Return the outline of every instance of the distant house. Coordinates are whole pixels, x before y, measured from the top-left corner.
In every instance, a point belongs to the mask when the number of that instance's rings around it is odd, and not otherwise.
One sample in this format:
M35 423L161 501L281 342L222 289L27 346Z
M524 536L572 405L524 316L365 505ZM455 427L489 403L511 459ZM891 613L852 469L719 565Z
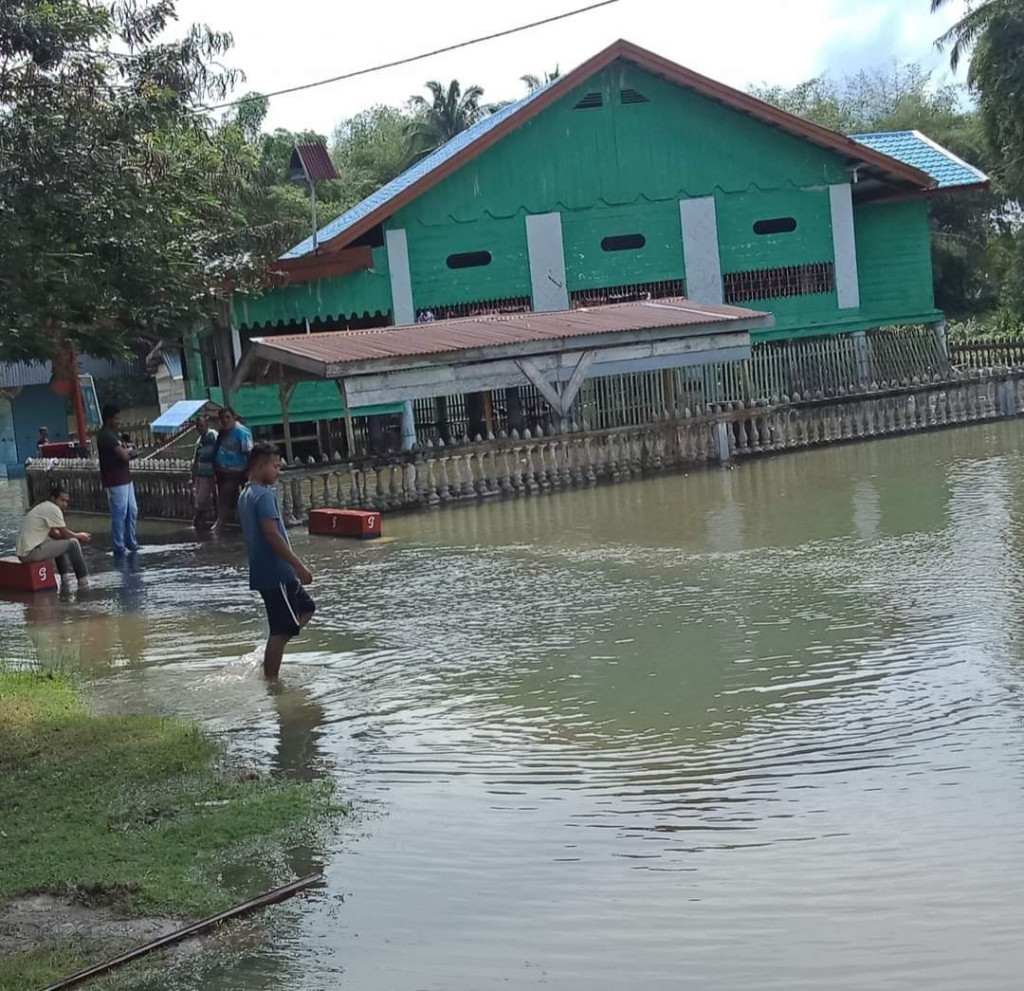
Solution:
M0 477L16 474L27 458L35 456L40 426L47 426L50 441L68 441L69 402L66 396L57 393L51 386L52 368L50 363L16 363L0 363ZM142 377L145 373L141 362L111 362L82 355L79 359L80 372L91 375L97 380L120 377Z
M161 341L151 350L146 359L146 370L153 378L156 384L159 408L161 413L165 412L176 403L187 398L184 371L184 360L182 351L177 348L165 348Z
M575 70L479 122L335 220L282 256L277 266L280 285L257 298L235 298L234 359L250 337L384 326L483 313L562 309L640 298L685 296L697 303L730 303L773 313L774 327L751 335L754 341L845 334L882 326L940 323L933 296L929 202L934 195L986 185L987 176L916 131L843 137L627 43L619 41ZM307 382L297 387L292 401L309 421L340 416L340 398L330 382ZM275 388L245 387L234 398L268 424L282 421ZM190 395L219 397L208 347L201 345L188 371Z

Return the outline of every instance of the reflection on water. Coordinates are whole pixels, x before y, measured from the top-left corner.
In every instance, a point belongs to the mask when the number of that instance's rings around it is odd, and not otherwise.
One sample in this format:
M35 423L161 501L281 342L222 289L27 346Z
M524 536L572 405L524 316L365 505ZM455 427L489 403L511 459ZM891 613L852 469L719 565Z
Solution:
M799 454L686 476L387 521L388 543L350 544L294 535L316 572L317 617L288 650L281 687L267 689L257 674L263 623L245 583L238 542L196 544L177 532L152 533L135 569L115 570L94 553L99 589L88 596L0 602L9 650L66 655L97 674L97 704L186 713L200 719L271 771L336 779L342 795L381 812L325 841L323 850L291 849L287 867L297 875L325 865L327 889L289 908L275 944L202 985L218 989L351 987L366 991L552 986L569 989L690 986L704 988L1007 988L1019 986L1024 869L1021 698L1024 640L1019 595L1024 567L1024 470L1016 423Z

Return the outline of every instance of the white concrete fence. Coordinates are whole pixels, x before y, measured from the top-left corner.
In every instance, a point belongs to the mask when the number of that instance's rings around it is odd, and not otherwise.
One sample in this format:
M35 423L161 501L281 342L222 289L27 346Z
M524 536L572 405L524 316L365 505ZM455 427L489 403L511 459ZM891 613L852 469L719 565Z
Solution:
M777 402L746 405L737 402L664 412L656 421L636 427L583 432L570 423L565 433L480 438L447 448L441 445L380 462L348 462L339 457L286 466L278 485L283 511L290 524L302 523L313 508L371 508L380 512L438 508L478 500L536 495L657 473L830 444L878 438L1024 414L1024 367L955 373L942 381L874 382L865 393L829 396L781 396ZM190 520L193 496L189 461L149 461L132 466L141 516L158 519ZM33 502L45 497L55 480L69 489L74 511L107 512L96 461L29 461L27 472Z

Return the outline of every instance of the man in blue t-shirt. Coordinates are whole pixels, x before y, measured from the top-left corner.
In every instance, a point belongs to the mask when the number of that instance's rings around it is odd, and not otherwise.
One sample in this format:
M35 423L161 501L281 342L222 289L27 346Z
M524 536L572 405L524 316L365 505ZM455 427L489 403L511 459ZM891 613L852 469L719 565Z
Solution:
M253 447L249 460L249 481L238 499L238 513L246 544L250 569L250 588L261 593L266 607L270 633L264 653L264 674L269 680L278 677L286 641L298 634L315 612L315 603L302 586L311 584L313 577L292 550L282 519L274 487L280 471L280 456L271 444L261 442Z
M223 534L233 521L240 489L245 481L247 460L253 448L253 438L250 429L239 422L234 411L228 407L220 410L219 417L220 430L215 442L213 461L217 490L218 515L215 527L216 532Z

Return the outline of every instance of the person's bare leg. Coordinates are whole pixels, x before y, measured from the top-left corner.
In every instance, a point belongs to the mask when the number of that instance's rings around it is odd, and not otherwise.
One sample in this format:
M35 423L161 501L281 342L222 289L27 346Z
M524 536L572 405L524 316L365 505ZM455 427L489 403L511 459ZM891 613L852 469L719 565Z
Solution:
M278 677L283 657L283 653L289 637L278 635L271 635L268 639L265 649L263 666L264 676L268 679L274 679Z

